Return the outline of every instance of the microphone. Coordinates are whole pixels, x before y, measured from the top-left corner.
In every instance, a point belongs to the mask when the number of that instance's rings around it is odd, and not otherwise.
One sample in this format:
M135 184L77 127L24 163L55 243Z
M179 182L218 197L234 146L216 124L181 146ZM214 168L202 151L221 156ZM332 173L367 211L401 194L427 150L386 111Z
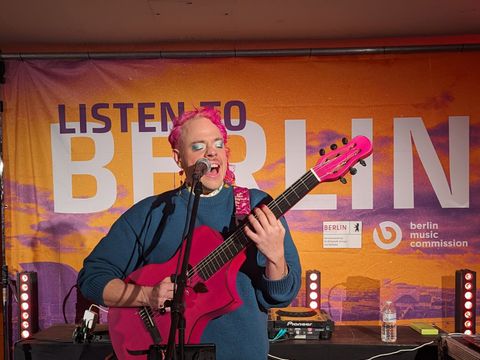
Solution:
M204 158L199 158L196 162L194 166L194 170L192 176L193 179L198 181L203 175L211 170L211 165L208 159Z

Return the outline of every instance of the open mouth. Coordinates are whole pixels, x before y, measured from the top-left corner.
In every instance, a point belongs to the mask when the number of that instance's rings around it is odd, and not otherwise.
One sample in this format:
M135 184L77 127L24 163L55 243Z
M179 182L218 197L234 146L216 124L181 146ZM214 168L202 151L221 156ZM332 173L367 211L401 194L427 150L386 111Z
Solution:
M220 168L219 164L213 163L211 165L210 171L206 174L210 176L215 176L219 174Z

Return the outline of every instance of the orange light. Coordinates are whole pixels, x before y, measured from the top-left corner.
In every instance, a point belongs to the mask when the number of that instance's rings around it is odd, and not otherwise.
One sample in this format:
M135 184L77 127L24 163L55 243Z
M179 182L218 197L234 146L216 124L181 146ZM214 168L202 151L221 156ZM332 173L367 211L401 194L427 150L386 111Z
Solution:
M461 269L455 271L455 332L467 334L475 334L477 322L476 318L477 310L477 281L476 272L468 269Z
M17 285L18 291L17 295L18 303L18 320L17 324L18 334L17 336L21 339L31 338L32 334L38 331L38 288L37 273L33 271L25 271L23 272L17 273Z
M312 301L309 303L309 307L312 309L317 309L318 307L318 302L316 301Z

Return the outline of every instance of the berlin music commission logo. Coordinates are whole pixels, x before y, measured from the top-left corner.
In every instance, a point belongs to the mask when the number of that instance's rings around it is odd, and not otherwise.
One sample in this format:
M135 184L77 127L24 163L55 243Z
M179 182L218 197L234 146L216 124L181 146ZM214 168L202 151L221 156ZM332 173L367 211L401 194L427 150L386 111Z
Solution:
M464 248L469 246L468 241L465 240L461 241L455 239L445 240L441 238L439 230L439 223L429 222L421 223L409 222L408 232L409 238L405 240L409 241L410 248L456 248L460 247ZM392 221L383 221L373 231L373 238L376 245L380 248L386 250L390 250L395 248L400 244L403 239L403 232L399 225Z
M395 223L391 221L385 221L380 223L378 227L379 227L381 233L381 237L379 236L377 228L374 229L373 234L373 238L376 245L381 248L385 250L389 250L394 248L398 246L402 239L402 231L400 227Z

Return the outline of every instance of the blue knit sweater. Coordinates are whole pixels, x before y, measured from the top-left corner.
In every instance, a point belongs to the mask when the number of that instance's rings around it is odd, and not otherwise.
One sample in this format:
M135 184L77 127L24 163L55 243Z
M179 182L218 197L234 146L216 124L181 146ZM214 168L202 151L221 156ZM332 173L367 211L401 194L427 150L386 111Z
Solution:
M113 225L108 233L85 260L83 269L79 273L78 282L80 289L84 296L99 304L103 304L102 296L105 285L114 278L123 279L138 268L149 263L162 263L172 257L180 246L186 220L189 190L182 188L144 199L125 212ZM289 269L289 273L284 279L273 281L264 277L265 257L254 249L254 256L249 256L237 275L237 291L243 303L238 309L210 321L204 331L201 339L201 343L215 343L217 360L245 360L266 359L268 351L267 310L272 307L285 307L294 299L301 285L301 269L298 254L285 221L281 218L286 229L285 244L285 254ZM232 229L234 211L233 187L225 187L216 196L200 198L196 225L206 225L225 235ZM267 198L267 194L259 190L250 189L250 200L252 208Z

